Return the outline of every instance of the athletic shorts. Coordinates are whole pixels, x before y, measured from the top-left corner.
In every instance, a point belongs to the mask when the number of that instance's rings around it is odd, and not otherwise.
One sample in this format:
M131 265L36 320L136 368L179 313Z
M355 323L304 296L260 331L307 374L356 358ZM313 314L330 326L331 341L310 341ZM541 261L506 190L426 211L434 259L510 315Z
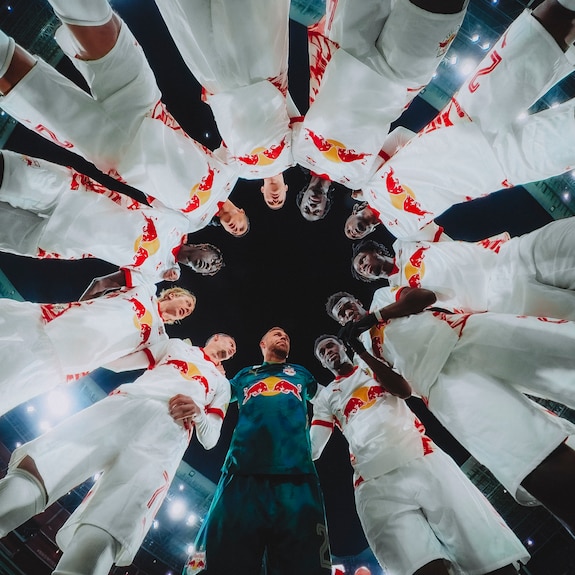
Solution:
M355 493L357 511L369 544L383 568L394 575L410 575L431 561L443 559L451 563L455 574L477 575L490 572L517 561L527 562L529 555L521 543L485 498L465 476L449 456L438 449L432 453L419 458L385 475L365 481L358 486Z

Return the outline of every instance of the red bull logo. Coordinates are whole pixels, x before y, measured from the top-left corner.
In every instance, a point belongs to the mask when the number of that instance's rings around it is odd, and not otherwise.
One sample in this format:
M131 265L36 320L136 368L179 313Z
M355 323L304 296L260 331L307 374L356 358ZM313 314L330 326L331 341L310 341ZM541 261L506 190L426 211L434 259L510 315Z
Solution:
M74 191L83 188L88 191L100 194L106 196L115 203L127 209L134 210L143 208L145 206L136 200L128 196L113 190L109 189L103 185L89 177L74 170L72 170L72 180L69 188Z
M185 575L194 575L198 573L206 568L206 555L204 551L198 551L192 555L189 559L185 569Z
M449 48L451 44L456 37L457 31L454 31L446 37L443 41L439 42L437 52L437 57L443 57Z
M425 273L425 268L424 261L425 251L430 247L422 246L413 253L404 267L404 275L410 287L417 288L421 287L421 281Z
M57 303L59 304L45 304L41 305L41 313L43 320L47 323L59 317L65 313L69 310L75 307L80 307L84 305L89 305L93 302L89 300L85 302Z
M323 137L306 128L307 137L326 159L332 162L339 163L350 163L356 161L362 161L373 154L358 152L352 149L348 149L344 144L336 140L323 138Z
M150 337L153 320L152 314L150 312L141 302L134 298L129 298L129 300L132 304L135 314L133 320L135 328L139 330L142 344L146 343Z
M416 200L414 192L407 186L402 185L396 177L393 168L391 168L384 177L391 203L396 209L415 215L420 219L427 215L433 215L432 212L426 211L422 209L420 203Z
M373 386L364 386L356 390L347 402L344 408L343 412L346 422L358 411L368 409L373 406L378 397L383 397L385 393L386 393L380 385L375 385Z
M168 111L164 103L160 99L156 104L150 115L151 118L158 120L171 129L177 132L179 132L187 138L191 138L183 129L175 119Z
M134 251L135 253L133 262L135 266L140 266L145 262L147 258L155 254L160 249L160 242L153 219L142 214L144 218L145 222L141 235L135 240L134 247Z
M181 211L188 213L197 209L208 201L211 195L215 174L215 170L210 165L208 168L208 173L203 177L201 181L192 188L190 194L190 199L185 208Z
M284 379L274 376L272 376L257 382L248 387L244 388L244 398L242 404L243 405L248 402L251 398L261 395L266 396L273 396L281 394L293 394L298 400L302 401L301 392L302 388L301 384L294 384Z
M202 374L196 365L192 363L176 359L170 359L165 362L166 365L170 365L176 368L184 379L191 381L192 380L199 382L204 387L206 395L209 391L209 385L207 379Z
M267 148L257 147L248 154L243 156L237 156L236 158L238 161L252 166L259 165L263 166L270 165L281 155L286 146L285 136L278 145L273 145Z
M372 350L375 357L379 359L384 359L383 351L384 337L384 333L385 325L386 324L382 323L372 327L369 332L372 345Z

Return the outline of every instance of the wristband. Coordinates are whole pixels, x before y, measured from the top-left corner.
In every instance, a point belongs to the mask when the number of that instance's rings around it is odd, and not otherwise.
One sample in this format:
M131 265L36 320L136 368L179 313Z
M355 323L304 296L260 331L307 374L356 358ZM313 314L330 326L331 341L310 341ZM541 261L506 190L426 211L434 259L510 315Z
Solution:
M378 322L382 322L383 320L380 310L377 310L373 312L373 313L375 317L378 321Z

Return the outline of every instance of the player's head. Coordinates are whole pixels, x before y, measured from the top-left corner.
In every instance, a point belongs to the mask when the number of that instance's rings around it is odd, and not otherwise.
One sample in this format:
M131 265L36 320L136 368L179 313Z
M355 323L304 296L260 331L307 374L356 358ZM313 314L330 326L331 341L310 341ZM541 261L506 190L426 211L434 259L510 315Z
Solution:
M303 217L309 221L316 221L324 218L331 207L333 196L333 188L329 180L316 176L312 176L309 181L299 193L296 198L296 203Z
M359 300L350 293L341 291L343 292L337 292L331 295L326 302L326 311L330 317L342 325L346 324L350 321L356 321L365 316L367 312Z
M393 256L389 249L384 245L372 240L365 240L353 246L351 265L351 269L353 277L365 282L369 282L381 279L387 279L393 270L395 261Z
M186 244L182 245L177 257L178 262L189 267L194 271L202 275L211 276L215 275L218 271L224 267L223 254L217 247L212 244L206 243L198 244Z
M244 209L238 207L228 199L227 199L220 208L217 214L217 218L221 226L229 233L235 237L242 237L248 233L250 227L249 220Z
M288 187L284 180L283 173L272 177L264 178L261 190L265 202L268 207L274 210L282 208L285 203Z
M379 222L374 213L366 202L362 202L354 205L352 213L347 219L345 225L345 233L348 238L354 240L361 239L373 231Z
M282 327L273 327L264 334L260 341L260 347L264 360L268 362L284 362L288 357L290 350L290 338Z
M337 374L343 365L350 363L344 343L340 339L333 335L323 334L316 339L314 345L314 352L316 357L320 362L322 366Z
M164 323L171 324L188 316L194 311L196 304L196 298L194 294L186 289L178 286L166 289L161 292L158 298L158 307L160 315Z
M230 359L236 354L236 343L233 337L224 333L218 333L209 337L204 346L204 351L208 356L214 360L217 359L216 363Z

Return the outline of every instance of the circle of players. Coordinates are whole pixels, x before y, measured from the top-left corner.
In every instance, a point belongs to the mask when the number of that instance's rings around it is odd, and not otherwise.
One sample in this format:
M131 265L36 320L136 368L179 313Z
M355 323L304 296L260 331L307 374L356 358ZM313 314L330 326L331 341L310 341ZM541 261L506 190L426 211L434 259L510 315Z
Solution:
M1 152L0 250L35 258L99 258L118 266L118 272L94 280L79 301L59 305L0 300L1 413L101 366L117 370L147 368L142 376L13 452L6 477L0 481L0 529L2 537L96 472L106 471L57 534L63 553L54 573L99 575L132 562L194 432L206 450L216 445L229 400L238 401L239 416L214 499L184 572L258 575L265 554L268 574L329 574L332 568L322 499L314 464L337 426L348 441L354 473L356 508L371 549L388 574L445 575L449 572L510 574L529 559L527 550L454 463L431 439L403 400L416 394L465 448L522 504L542 504L575 535L575 453L568 444L575 428L526 397L525 392L575 408L575 227L570 217L516 238L503 235L474 243L452 241L433 220L452 205L508 187L559 175L575 166L575 100L517 119L548 89L574 70L575 0L547 0L517 17L437 117L417 134L390 125L431 78L458 31L468 6L466 0L328 1L325 19L309 29L310 108L302 117L289 96L287 81L289 0L155 0L188 68L201 84L225 144L213 152L189 137L165 108L152 71L134 35L105 0L49 0L61 23L55 39L89 85L89 94L0 32L0 106L26 127L91 161L103 172L144 192L146 205L112 190L74 170L6 150ZM307 369L287 361L291 341L281 326L270 329L260 340L263 364L245 368L228 381L222 364L237 351L233 336L217 332L201 347L166 336L165 326L192 314L196 296L177 286L156 295L156 282L178 280L182 264L205 276L217 273L224 259L216 246L189 243L193 234L214 220L236 237L250 231L246 213L227 199L238 178L262 180L263 199L271 209L281 209L287 194L282 172L297 163L310 171L309 185L296 198L303 218L312 222L327 216L335 181L353 191L357 203L344 228L349 239L362 239L381 223L397 238L392 251L370 239L354 246L352 273L366 281L386 278L390 286L377 289L368 310L353 294L338 291L327 300L326 311L342 327L315 340L315 356L335 377L327 387L320 386ZM313 421L308 426L306 401L313 402Z

